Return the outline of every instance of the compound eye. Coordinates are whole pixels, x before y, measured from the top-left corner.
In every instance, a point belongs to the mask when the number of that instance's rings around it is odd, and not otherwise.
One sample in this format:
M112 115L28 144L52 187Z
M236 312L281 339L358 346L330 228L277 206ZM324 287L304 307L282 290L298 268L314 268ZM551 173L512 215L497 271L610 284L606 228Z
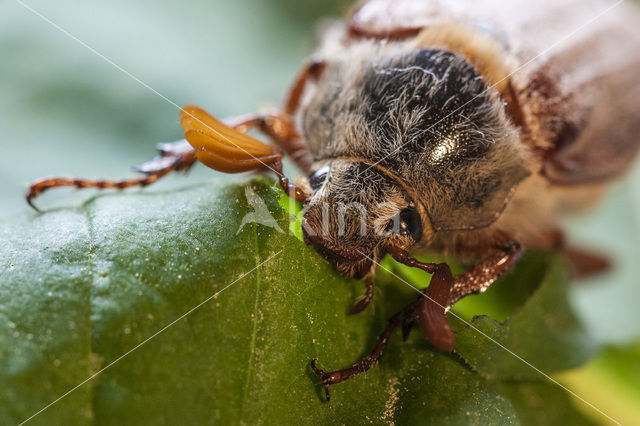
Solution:
M420 240L422 233L422 228L421 219L419 214L415 208L411 207L407 207L399 213L400 219L399 223L400 227L399 231L400 235L411 236L415 242Z
M325 181L331 166L324 166L316 171L310 175L308 179L310 185L314 192L318 190L322 186Z

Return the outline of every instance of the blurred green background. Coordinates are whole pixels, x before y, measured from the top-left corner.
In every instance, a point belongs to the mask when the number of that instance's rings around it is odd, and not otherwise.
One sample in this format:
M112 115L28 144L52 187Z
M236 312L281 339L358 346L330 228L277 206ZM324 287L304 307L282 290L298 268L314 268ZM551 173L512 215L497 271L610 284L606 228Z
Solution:
M90 177L120 177L129 175L128 167L154 156L154 143L181 138L177 108L98 56L103 55L178 105L197 103L218 116L230 116L279 105L303 60L312 52L315 36L314 25L320 17L341 15L350 2L344 0L316 1L285 0L187 1L60 1L30 0L27 4L96 51L88 49L15 1L0 2L0 218L35 214L24 204L23 195L29 181L48 174ZM574 307L590 331L610 347L601 357L578 371L564 375L563 380L588 401L626 411L635 404L640 406L640 350L635 342L640 340L640 255L640 170L637 166L625 180L615 185L606 200L592 215L568 222L573 242L608 253L616 265L613 272L576 285L571 293ZM197 166L188 179L173 175L147 191L155 191L201 181L230 178ZM59 189L37 200L42 207L75 205L92 196L93 191L74 193Z

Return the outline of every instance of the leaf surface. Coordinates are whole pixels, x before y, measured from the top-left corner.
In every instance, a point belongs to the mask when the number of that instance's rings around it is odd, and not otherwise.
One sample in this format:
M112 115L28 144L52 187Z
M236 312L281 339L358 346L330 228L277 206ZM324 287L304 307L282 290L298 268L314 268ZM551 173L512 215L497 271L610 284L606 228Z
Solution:
M437 353L416 331L404 343L397 332L379 364L364 375L332 387L332 402L326 403L317 377L310 371L309 362L314 357L324 369L345 368L368 352L389 317L416 297L416 291L388 272L379 273L373 307L356 316L346 314L364 287L358 281L343 279L327 261L292 235L253 222L240 226L245 215L254 211L245 198L245 184L210 184L168 192L145 191L102 195L75 209L59 210L2 224L0 255L0 423L11 424L25 420L67 392L74 390L34 418L33 423L162 424L242 423L290 424L295 423L415 422L439 424L536 424L534 395L547 395L545 380L534 374L524 374L516 362L468 329L459 328L456 354ZM527 356L546 357L538 339L555 339L552 343L563 347L552 354L563 357L577 350L581 355L553 361L536 358L537 363L563 368L585 358L583 338L562 339L579 334L577 322L566 323L555 337L556 325L568 318L553 301L565 291L564 275L553 257L535 256L525 259L508 280L516 286L520 268L537 272L529 288L536 288L522 308L502 309L511 313L504 325L485 318L473 324ZM289 229L289 214L277 203L282 193L260 179L249 184L264 201L283 231ZM551 398L566 412L581 418L563 391L556 390Z

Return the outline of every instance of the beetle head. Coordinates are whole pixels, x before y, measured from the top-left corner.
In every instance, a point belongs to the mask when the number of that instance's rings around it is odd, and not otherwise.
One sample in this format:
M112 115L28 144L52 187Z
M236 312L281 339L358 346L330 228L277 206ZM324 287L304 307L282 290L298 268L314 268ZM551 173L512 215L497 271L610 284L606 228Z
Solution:
M360 278L367 276L375 265L385 253L384 247L391 245L406 249L420 240L422 236L423 224L417 207L405 189L393 179L378 169L362 162L342 160L334 160L318 166L308 179L313 192L305 207L303 226L305 241L313 246L326 257L334 262L343 273Z

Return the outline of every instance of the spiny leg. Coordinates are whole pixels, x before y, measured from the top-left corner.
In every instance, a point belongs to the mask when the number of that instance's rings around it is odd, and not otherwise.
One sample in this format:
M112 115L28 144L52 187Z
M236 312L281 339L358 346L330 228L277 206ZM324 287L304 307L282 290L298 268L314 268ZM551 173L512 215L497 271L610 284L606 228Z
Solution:
M149 174L137 179L109 181L103 180L72 179L55 177L49 178L43 178L35 181L31 185L25 196L27 203L37 211L40 211L33 202L34 198L47 190L58 187L71 186L81 189L90 188L106 189L110 188L123 189L135 186L146 186L156 181L171 171L169 168L160 173L154 174Z
M364 294L356 304L352 308L349 312L349 314L356 314L362 312L370 303L373 297L374 291L374 283L371 277L365 279L366 290Z
M326 371L317 367L317 359L311 360L311 368L322 380L327 401L330 400L329 386L333 384L339 383L369 370L379 359L388 343L390 336L397 327L415 316L419 304L419 300L417 300L404 308L389 319L387 326L383 332L377 338L376 343L371 352L360 361L349 368L333 371Z
M437 348L444 351L452 350L455 342L451 329L446 319L446 313L455 302L468 295L483 292L511 267L523 252L518 242L512 240L504 244L496 247L491 255L475 265L464 273L458 275L454 278L448 265L444 264L422 263L410 257L406 251L393 248L389 248L389 253L398 261L408 266L417 267L433 274L430 284L425 291L424 298L422 298L418 315L418 321L425 337Z
M392 334L398 326L402 326L403 336L406 340L408 334L416 320L420 321L421 314L424 307L424 300L432 300L441 309L444 316L444 303L446 303L448 292L439 291L434 293L429 297L437 296L437 299L429 299L425 294L421 293L414 302L408 305L389 319L387 326L378 337L375 345L369 354L355 364L348 368L334 371L326 371L317 367L317 359L312 360L311 366L314 372L321 378L325 391L326 400L330 400L329 386L349 379L357 375L367 371L378 361L387 345ZM450 286L451 283L446 280L452 275L447 264L432 264L420 263L420 267L428 269L434 273L430 286L434 284L434 280L446 283Z
M144 174L138 178L114 180L94 180L73 178L55 177L42 178L32 183L25 196L27 202L30 206L39 211L33 202L36 197L46 191L57 187L72 186L77 188L122 189L138 186L144 187L151 184L170 173L176 171L188 171L197 160L196 151L186 139L175 142L158 144L157 148L160 154L154 159L134 167L135 171ZM292 132L283 124L281 117L269 116L245 115L228 120L228 127L244 132L251 128L256 127L273 139L286 137L286 132ZM281 164L279 160L271 166L278 176L280 184L288 194L299 200L304 200L305 197L301 190L290 184L287 178L283 176Z
M164 143L156 145L161 155L150 161L133 168L136 172L143 173L142 177L130 179L112 180L101 180L75 179L60 177L52 177L39 179L32 183L25 196L27 203L36 210L40 210L32 203L36 197L46 191L57 187L70 186L78 188L91 188L106 189L110 188L121 189L137 186L148 186L173 171L187 171L196 161L195 152L185 139L172 143Z
M514 241L496 249L496 253L473 267L466 272L455 277L452 277L450 268L445 264L424 263L410 257L406 251L395 248L388 248L389 253L398 261L409 266L416 267L433 274L430 285L418 297L415 301L408 305L392 317L384 331L380 334L372 351L359 362L346 369L331 371L326 371L317 367L317 359L312 360L311 368L322 380L327 400L329 400L329 386L351 378L370 369L380 358L394 330L401 324L405 340L415 321L419 323L424 335L436 348L447 351L453 349L453 335L444 315L455 302L467 295L482 292L513 265L522 252L520 245Z

